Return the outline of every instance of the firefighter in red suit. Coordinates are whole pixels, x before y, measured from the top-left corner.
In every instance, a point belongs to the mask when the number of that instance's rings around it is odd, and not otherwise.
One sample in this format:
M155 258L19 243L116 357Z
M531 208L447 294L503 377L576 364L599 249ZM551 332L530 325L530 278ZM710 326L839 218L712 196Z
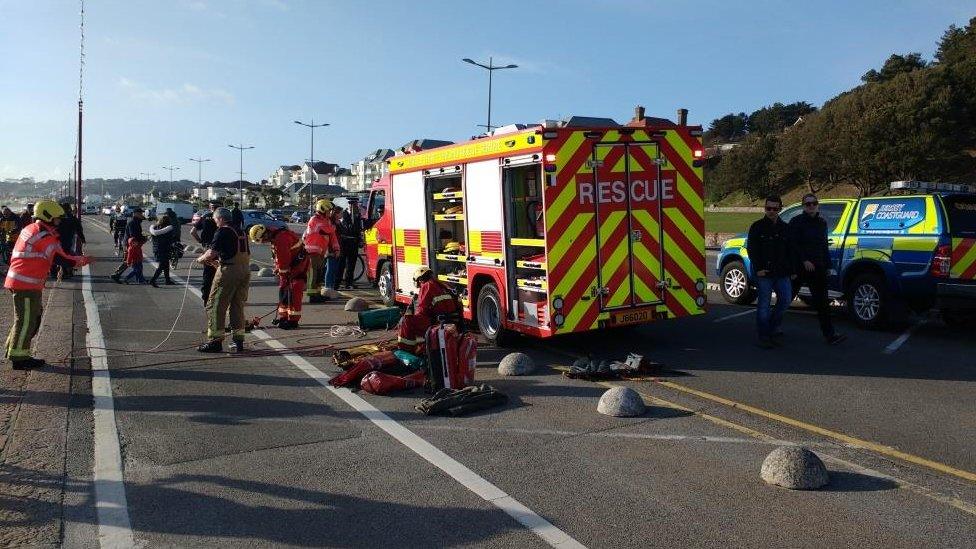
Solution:
M398 346L402 349L417 355L423 342L427 330L435 321L442 320L456 323L460 322L461 311L458 303L454 296L438 281L434 277L432 271L426 267L422 267L416 271L413 279L419 289L419 293L414 302L402 318L398 332Z
M51 200L42 200L35 203L33 215L35 221L22 229L15 243L4 285L12 294L14 304L15 318L6 343L6 353L14 369L23 370L45 366L45 361L30 357L31 341L39 329L42 316L42 292L52 264L56 257L60 256L75 267L82 267L90 262L90 257L69 255L62 249L59 235L56 228L65 214L63 207Z
M298 235L286 228L270 229L263 225L257 223L248 231L251 242L271 244L275 271L279 279L279 293L278 316L272 323L283 329L293 329L298 327L301 316L303 294L306 286L305 278L309 267L309 258Z

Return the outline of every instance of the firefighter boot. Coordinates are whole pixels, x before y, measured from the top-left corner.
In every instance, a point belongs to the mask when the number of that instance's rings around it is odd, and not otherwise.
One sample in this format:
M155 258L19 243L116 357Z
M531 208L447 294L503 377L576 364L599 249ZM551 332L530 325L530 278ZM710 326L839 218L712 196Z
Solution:
M45 361L31 357L27 357L11 361L13 370L27 370L44 367L47 363Z
M222 352L222 340L212 340L197 347L197 351L205 353L217 353Z

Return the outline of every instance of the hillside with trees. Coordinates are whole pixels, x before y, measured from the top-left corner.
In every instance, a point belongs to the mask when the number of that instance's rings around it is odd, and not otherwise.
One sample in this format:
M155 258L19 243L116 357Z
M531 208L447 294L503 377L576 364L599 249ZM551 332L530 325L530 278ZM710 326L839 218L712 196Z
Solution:
M818 193L842 186L853 188L863 196L885 192L890 181L911 179L976 183L976 17L963 28L952 26L942 35L934 59L927 61L918 53L891 55L879 69L870 69L861 78L862 84L827 101L818 109L806 102L777 103L750 113L730 113L711 122L705 135L706 145L722 152L711 157L705 169L707 197L713 204L738 195L756 201L771 193L785 194L799 188Z

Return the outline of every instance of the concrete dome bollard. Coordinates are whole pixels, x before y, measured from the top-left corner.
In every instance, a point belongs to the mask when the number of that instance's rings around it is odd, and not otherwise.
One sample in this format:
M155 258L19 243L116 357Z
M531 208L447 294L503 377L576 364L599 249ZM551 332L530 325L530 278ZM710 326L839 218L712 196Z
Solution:
M598 404L597 411L602 414L617 417L635 417L645 414L646 407L642 398L636 391L627 387L613 387L605 392L601 397Z
M508 354L500 361L498 368L498 373L503 376L521 376L530 374L534 371L535 367L533 359L524 353L517 352Z
M348 300L345 305L344 308L345 311L359 312L365 311L370 309L370 305L367 301L359 297L355 297Z
M795 446L780 446L773 450L765 459L761 467L761 479L770 484L794 490L814 490L825 486L829 481L829 477L826 467L820 458L807 448Z
M273 269L272 269L268 267L263 267L265 268L260 268L257 273L257 276L262 277L271 277L275 276L274 273Z

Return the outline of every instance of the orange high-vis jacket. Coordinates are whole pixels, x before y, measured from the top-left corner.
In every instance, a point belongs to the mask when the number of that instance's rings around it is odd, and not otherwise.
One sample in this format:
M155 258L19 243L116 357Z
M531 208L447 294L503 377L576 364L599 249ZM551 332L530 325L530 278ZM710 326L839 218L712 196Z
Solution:
M77 262L83 258L66 254L61 247L58 233L55 228L40 221L35 221L22 229L18 237L11 255L10 266L5 279L4 288L11 290L42 290L55 257L59 255L71 261Z
M325 255L327 251L337 254L339 253L339 245L335 227L328 217L319 213L315 213L308 222L306 230L303 235L303 240L306 251L310 254Z

